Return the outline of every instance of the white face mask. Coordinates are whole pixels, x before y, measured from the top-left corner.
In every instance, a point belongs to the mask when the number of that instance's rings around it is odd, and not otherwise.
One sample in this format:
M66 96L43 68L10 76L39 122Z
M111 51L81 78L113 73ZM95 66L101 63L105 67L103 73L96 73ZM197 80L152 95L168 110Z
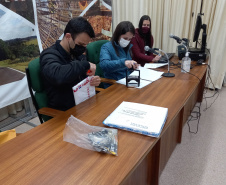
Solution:
M130 42L131 41L126 40L122 38L121 38L119 42L119 45L123 48L127 47Z

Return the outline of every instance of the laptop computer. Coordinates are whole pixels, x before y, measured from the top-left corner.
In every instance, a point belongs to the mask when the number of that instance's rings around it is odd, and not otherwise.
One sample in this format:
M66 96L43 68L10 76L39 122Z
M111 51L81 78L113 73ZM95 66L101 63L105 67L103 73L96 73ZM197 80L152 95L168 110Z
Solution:
M168 61L166 56L164 55L165 56L161 56L160 60L156 63L167 63ZM169 59L169 60L173 57L175 53L166 53Z

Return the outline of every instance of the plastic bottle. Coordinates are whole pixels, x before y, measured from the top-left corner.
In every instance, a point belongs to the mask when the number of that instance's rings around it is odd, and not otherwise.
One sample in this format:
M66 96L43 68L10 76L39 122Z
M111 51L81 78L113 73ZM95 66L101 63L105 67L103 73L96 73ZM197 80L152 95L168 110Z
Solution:
M181 67L181 72L187 73L185 72L190 72L191 59L189 57L189 52L186 52L185 57L182 58Z

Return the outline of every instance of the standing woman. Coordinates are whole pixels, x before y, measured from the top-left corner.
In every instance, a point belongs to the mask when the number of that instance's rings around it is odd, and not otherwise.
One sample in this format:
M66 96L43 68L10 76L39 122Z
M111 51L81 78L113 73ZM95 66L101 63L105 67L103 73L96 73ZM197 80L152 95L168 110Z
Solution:
M135 37L132 39L131 43L133 44L132 51L133 55L133 59L143 66L145 65L145 63L153 62L157 62L160 58L160 56L156 56L151 53L144 50L145 45L146 46L148 46L151 48L153 47L153 43L154 41L151 30L151 20L149 16L147 15L143 15L140 19L139 24L139 28L136 29Z
M123 21L118 24L113 34L111 41L106 43L101 47L100 56L100 66L103 71L104 75L104 77L110 79L119 80L126 77L126 71L131 68L136 69L138 68L137 62L133 61L131 55L130 51L132 46L130 43L135 33L135 29L132 23L128 21Z

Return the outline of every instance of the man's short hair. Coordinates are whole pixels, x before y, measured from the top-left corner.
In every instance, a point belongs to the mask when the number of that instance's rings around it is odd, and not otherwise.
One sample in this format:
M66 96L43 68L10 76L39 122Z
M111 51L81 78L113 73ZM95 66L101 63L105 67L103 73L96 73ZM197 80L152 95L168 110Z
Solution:
M75 39L77 35L84 32L88 34L92 39L93 37L94 39L95 35L94 31L91 25L85 18L81 17L75 17L77 18L72 18L67 24L64 31L64 35L66 35L66 33L70 33L73 39Z

